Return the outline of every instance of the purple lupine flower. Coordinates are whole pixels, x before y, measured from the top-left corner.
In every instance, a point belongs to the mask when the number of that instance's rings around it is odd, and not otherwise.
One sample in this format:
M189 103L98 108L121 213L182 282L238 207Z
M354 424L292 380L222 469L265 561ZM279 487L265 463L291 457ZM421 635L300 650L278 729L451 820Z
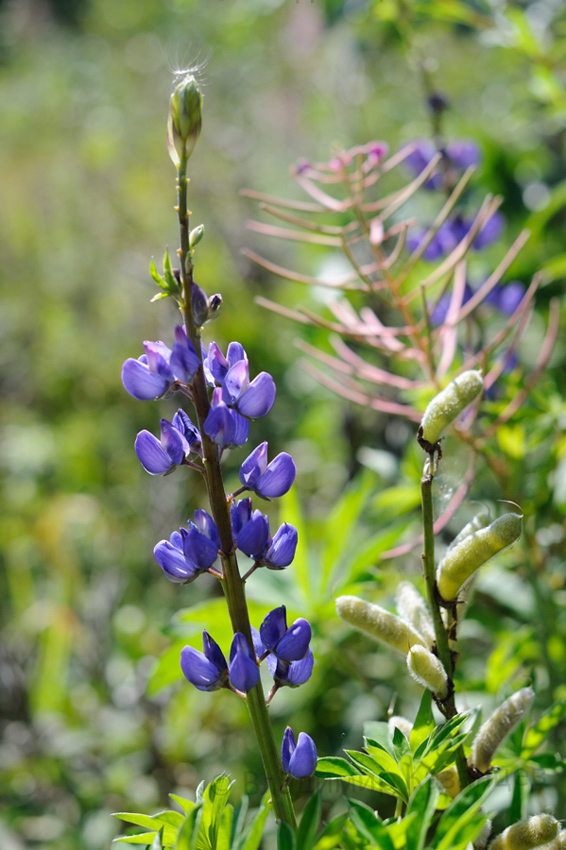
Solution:
M204 510L196 510L194 523L189 520L187 529L181 528L179 532L172 532L169 541L163 540L159 541L154 548L154 555L159 565L169 580L176 583L189 583L198 577L202 572L206 572L215 563L220 547L220 541L216 527L211 517Z
M204 424L204 432L216 443L222 447L238 446L247 441L249 434L249 421L227 406L222 398L222 388L216 388L213 393L210 410Z
M202 456L201 434L183 409L179 409L172 419L172 425L183 435L189 446L192 453Z
M266 659L268 667L277 687L289 686L290 687L298 687L308 681L312 674L314 662L314 656L310 648L304 658L295 661L289 662L279 659L273 654L268 655Z
M226 686L228 678L228 665L222 652L214 640L204 630L203 635L203 654L189 646L185 646L181 652L181 668L186 679L198 689L204 691L210 691Z
M425 139L420 139L404 145L403 147L412 147L413 149L404 160L405 165L417 176L425 169L437 152L436 148L432 141ZM439 172L429 177L423 187L428 190L436 190L442 188L443 182L443 175Z
M286 609L284 605L271 611L265 618L260 628L259 633L265 650L270 652L283 661L296 661L304 658L309 649L309 645L312 635L312 630L308 620L299 617L288 629L286 621Z
M479 165L481 158L480 150L475 141L467 139L453 141L448 144L446 149L446 153L454 166L459 170L463 171L470 167Z
M267 499L276 498L287 493L294 481L296 473L296 468L292 458L288 453L281 453L267 465L267 442L263 442L255 449L242 464L240 468L239 477L241 484L261 497Z
M451 297L449 294L445 294L440 297L430 316L431 324L435 326L442 325L446 318L451 302ZM466 281L462 301L462 305L466 304L474 294L474 291Z
M485 303L490 303L505 315L511 316L518 307L525 294L525 286L517 280L504 285L496 285L485 298Z
M257 561L262 561L265 555L271 541L269 529L269 522L268 517L256 509L251 514L249 518L242 526L236 538L237 547L247 555Z
M142 465L147 472L153 475L165 474L171 471L177 466L182 464L186 456L190 455L190 446L183 434L171 423L165 419L161 419L161 441L147 430L143 430L137 434L134 446L136 454Z
M206 368L216 384L222 386L222 399L228 407L235 408L240 414L249 418L259 418L265 416L271 409L275 400L276 390L273 378L267 372L262 372L250 383L249 374L249 363L246 353L240 343L232 342L228 347L227 354L225 358L216 343L211 342L206 360Z
M485 223L473 242L473 246L475 250L481 250L496 241L500 236L503 230L505 222L504 216L500 213L496 211Z
M283 569L291 564L294 558L297 545L298 536L297 529L289 523L283 523L280 527L271 541L267 550L263 558L264 565L269 569L276 570Z
M200 362L196 352L181 326L177 326L175 330L176 341L172 351L161 341L143 343L145 352L138 359L128 358L122 366L122 382L128 393L138 400L148 400L157 398L177 383L187 384L193 377Z
M244 635L240 633L235 633L233 640L230 655L229 676L231 684L238 690L247 693L258 683L260 677L260 673L254 651L250 647Z
M301 731L297 742L290 726L288 726L284 733L281 753L282 765L283 771L298 779L302 779L312 776L316 770L317 756L316 747L311 737L305 733Z
M248 497L237 501L232 501L230 508L232 532L235 541L236 540L241 529L246 522L251 518L252 512L252 499Z

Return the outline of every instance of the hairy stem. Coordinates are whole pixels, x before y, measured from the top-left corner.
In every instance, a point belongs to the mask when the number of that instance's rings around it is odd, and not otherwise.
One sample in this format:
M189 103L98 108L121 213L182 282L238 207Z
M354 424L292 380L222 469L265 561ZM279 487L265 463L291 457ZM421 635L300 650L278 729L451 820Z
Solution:
M449 681L448 697L438 705L448 719L457 715L454 694L453 679L454 667L448 632L444 624L436 591L435 559L434 554L434 521L432 495L432 488L434 476L433 460L430 456L425 463L421 485L422 517L423 524L424 550L422 556L428 602L432 617L435 631L436 652L444 668ZM460 745L455 754L456 762L461 788L467 787L471 780L463 748Z
M205 434L204 424L211 407L203 368L202 361L192 381L192 391L198 427L201 434L204 470L211 511L221 542L223 571L222 584L234 633L238 632L244 635L249 645L253 650L253 644L244 582L239 572L232 533L229 502L226 496L220 465L219 447ZM261 679L247 695L247 705L263 763L276 817L296 829L296 819L293 805L288 787L283 787L284 776L278 751L268 713ZM182 290L181 305L186 332L200 359L201 355L200 331L193 322L192 311L193 265L190 243L189 214L187 207L187 184L186 169L187 163L186 159L180 162L177 181L178 203L177 209L180 231L180 247L178 252Z

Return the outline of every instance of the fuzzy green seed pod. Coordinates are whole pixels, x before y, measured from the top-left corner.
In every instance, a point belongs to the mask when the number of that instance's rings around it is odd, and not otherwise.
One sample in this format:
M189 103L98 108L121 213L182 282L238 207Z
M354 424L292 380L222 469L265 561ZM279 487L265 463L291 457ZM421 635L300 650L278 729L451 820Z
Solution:
M489 770L493 756L504 739L517 725L530 709L535 696L534 690L529 686L516 692L503 703L489 718L481 727L473 743L469 763L484 774Z
M534 850L542 847L555 839L558 834L559 823L551 814L541 814L517 823L509 827L491 843L490 850Z
M490 515L486 509L483 509L467 523L456 536L449 546L447 552L449 552L470 535L490 525Z
M561 830L555 839L547 845L544 845L540 850L566 850L566 830Z
M409 671L415 680L425 687L432 691L434 695L442 699L446 697L448 692L448 680L447 675L441 662L436 656L423 646L416 645L411 647L407 656L407 664Z
M431 648L435 640L435 635L433 621L426 602L418 591L410 581L403 581L397 586L396 597L396 605L399 615L420 634L426 639L428 648Z
M435 777L443 792L453 799L460 793L461 788L460 781L457 769L455 765L452 766L438 773Z
M449 601L455 598L459 590L466 580L481 566L497 554L502 552L512 546L520 537L522 530L522 518L514 513L509 513L497 519L486 528L481 529L464 538L459 544L449 551L439 565L437 571L437 581L439 593L444 600Z
M358 630L406 655L412 645L418 644L423 646L427 645L424 638L413 628L397 616L379 606L353 596L341 596L336 599L336 611L343 620Z
M392 738L396 727L403 733L408 741L412 732L413 724L408 719L402 716L391 716L388 721L389 732Z
M183 79L175 88L171 97L167 128L167 141L169 154L174 164L178 167L183 159L188 159L193 151L200 133L202 125L202 94L195 77L188 72Z
M447 387L434 397L425 410L418 433L419 442L426 448L434 446L438 441L443 432L458 416L481 392L483 388L483 378L480 372L475 370L470 370L463 373L452 381Z

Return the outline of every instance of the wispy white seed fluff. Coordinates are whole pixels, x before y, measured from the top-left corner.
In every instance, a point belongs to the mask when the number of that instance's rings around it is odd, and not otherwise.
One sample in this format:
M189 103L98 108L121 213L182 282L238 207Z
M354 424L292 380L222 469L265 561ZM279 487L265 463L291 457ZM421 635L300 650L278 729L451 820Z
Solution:
M559 823L551 814L541 814L517 823L509 827L490 844L490 850L534 850L542 847L555 839L558 834Z
M408 719L402 716L395 716L390 717L388 722L389 732L392 738L394 733L395 728L398 728L408 740L412 731L413 725Z
M336 599L336 610L339 616L346 622L375 639L388 645L406 655L410 647L416 644L425 645L426 641L414 628L395 615L379 606L353 596L341 596Z
M452 798L456 797L460 792L461 788L460 781L457 769L455 765L454 765L438 773L435 777L443 792Z
M460 588L469 577L481 566L497 554L502 552L514 544L520 536L522 531L522 518L514 513L508 513L492 522L488 527L479 530L469 535L448 552L440 563L437 570L437 582L439 592L443 599L449 601L455 598Z
M488 818L483 828L478 837L474 840L473 845L473 850L486 850L493 828L492 821Z
M535 696L534 690L529 686L516 692L503 703L489 718L481 727L473 743L469 763L483 773L489 770L493 756L504 739L516 726L527 713L531 707Z
M407 581L403 581L397 586L396 597L396 607L399 615L419 633L426 639L428 647L431 648L435 640L435 633L432 618L425 600L411 582Z
M483 388L483 378L479 371L469 370L457 377L429 403L421 421L421 438L433 445L437 442L445 428L449 426L458 416L481 392Z
M448 681L446 673L440 660L426 648L419 645L412 646L407 656L407 665L410 673L420 684L429 689L437 696L441 698L446 698L448 691Z

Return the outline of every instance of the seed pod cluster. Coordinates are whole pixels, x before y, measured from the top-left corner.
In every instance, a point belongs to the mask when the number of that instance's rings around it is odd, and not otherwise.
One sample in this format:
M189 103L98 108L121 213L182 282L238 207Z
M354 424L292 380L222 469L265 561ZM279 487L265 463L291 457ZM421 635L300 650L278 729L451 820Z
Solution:
M534 690L529 686L516 692L497 709L481 727L473 743L469 763L482 773L486 773L490 767L492 759L496 751L507 735L514 729L529 710L533 702L535 695Z
M518 514L509 513L497 519L488 526L468 535L449 551L439 565L437 571L437 582L439 593L444 600L449 601L455 599L464 582L481 566L497 554L511 547L520 537L522 530L522 518Z
M470 370L463 373L452 381L447 387L434 397L425 410L418 433L418 439L423 448L430 450L435 446L444 431L483 390L483 378L480 372L475 370Z
M535 850L535 848L543 847L556 839L559 831L559 823L551 814L541 814L517 823L509 827L490 844L490 850Z

